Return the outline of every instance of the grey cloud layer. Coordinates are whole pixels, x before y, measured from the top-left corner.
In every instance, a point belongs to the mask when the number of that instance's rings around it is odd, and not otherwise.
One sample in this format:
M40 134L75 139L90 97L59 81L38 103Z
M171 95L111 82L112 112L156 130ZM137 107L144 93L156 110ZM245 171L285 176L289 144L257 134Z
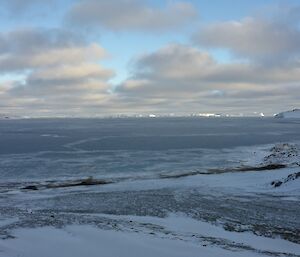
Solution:
M129 99L141 98L145 98L145 103L152 99L163 101L167 106L174 102L180 110L187 107L193 110L201 109L206 111L211 110L219 111L224 110L228 110L233 106L241 108L248 105L248 110L257 110L259 106L263 107L268 103L276 104L280 98L288 104L297 104L296 95L300 98L299 84L300 78L300 65L291 67L282 67L264 66L259 64L243 63L222 64L217 62L209 53L200 51L199 49L189 46L175 44L163 48L153 53L142 56L135 62L135 71L132 77L119 86L118 90L120 94L128 96Z
M284 106L290 108L298 105L300 97L300 22L299 7L289 7L283 10L277 10L277 13L266 18L262 17L250 17L237 21L221 22L204 26L193 36L193 41L198 47L174 44L164 47L152 53L144 55L135 61L133 75L118 87L118 91L121 95L125 95L130 99L144 98L146 103L155 98L166 106L172 106L176 105L179 109L223 111L230 111L234 109L253 111L265 110L270 113L278 111ZM222 49L229 50L232 55L232 62L220 63L207 52L199 49Z
M15 13L18 13L22 11L26 11L29 8L36 4L43 1L37 0L2 0L1 3L2 7L4 8L4 7L11 11ZM48 3L52 1L53 0L49 0Z
M94 0L70 0L72 4L65 17L71 27L52 29L24 29L20 28L0 34L0 106L2 111L43 114L85 115L94 114L145 112L237 112L249 112L265 110L270 114L281 110L296 107L300 98L300 54L299 7L288 8L268 17L250 17L235 21L221 22L204 26L194 35L192 45L170 44L150 53L141 56L133 61L132 74L125 81L115 88L110 82L116 71L104 67L100 64L103 59L108 57L108 53L96 42L91 41L89 35L82 37L82 28L91 28L128 32L136 31L149 32L168 31L186 24L191 24L198 14L193 6L186 1L171 1L160 7L149 4L149 1L125 0L98 1ZM218 48L230 51L232 60L226 63L220 61L209 52ZM17 10L23 6L25 1L15 0L4 0L6 7ZM27 8L35 8L38 1L29 0Z
M56 7L59 2L59 0L47 0L43 1L39 0L1 0L0 9L0 15L3 17L9 17L9 19L13 19L16 20L26 18L30 18L30 19L37 16L40 16L40 18L45 18L45 16L53 14L53 7Z
M300 54L300 26L299 28L300 16L297 12L300 8L298 7L294 7L279 13L273 17L269 18L256 17L256 18L251 17L245 18L239 21L235 21L221 22L209 25L199 30L199 32L194 35L193 39L196 44L210 48L224 48L230 50L233 54L253 60L263 61L268 60L270 65L274 64L280 64L293 60L299 60Z
M114 75L114 71L102 67L99 62L108 55L102 47L95 43L88 43L78 39L78 37L60 30L27 30L15 31L0 35L0 74L9 75L13 78L16 74L22 74L24 79L8 79L8 81L0 83L0 101L7 104L8 109L22 107L30 109L34 108L36 113L48 111L56 113L59 109L63 109L65 113L71 112L75 107L82 108L90 104L103 104L109 97L108 90L110 86L107 82Z
M66 30L60 29L52 29L22 28L18 28L18 29L4 33L0 33L0 52L15 51L21 53L28 51L32 52L36 51L45 50L58 47L67 47L75 45L82 45L86 42L81 37L73 33Z
M118 31L121 30L144 30L159 31L178 28L178 26L185 25L197 17L197 11L189 2L174 2L167 4L164 8L152 7L145 2L147 1L131 0L112 0L108 1L84 0L74 5L67 15L67 19L70 23L84 27L94 26L97 28L105 28Z
M273 83L278 84L288 82L298 82L300 78L300 64L291 66L277 67L264 66L260 64L255 64L246 62L240 63L241 62L223 64L219 63L207 52L202 51L197 48L186 45L174 44L162 48L153 53L145 55L138 59L135 64L135 73L133 77L135 79L178 80L190 82L221 83L246 83L254 85L258 83L263 84Z
M85 43L77 36L64 30L54 29L49 30L37 29L19 29L6 33L0 33L0 73L28 69L45 65L55 64L56 62L60 62L59 57L63 58L64 53L73 51L75 56L77 48L79 47L85 48ZM68 63L68 57L64 60ZM78 50L76 55L80 54ZM69 58L73 56L70 54Z

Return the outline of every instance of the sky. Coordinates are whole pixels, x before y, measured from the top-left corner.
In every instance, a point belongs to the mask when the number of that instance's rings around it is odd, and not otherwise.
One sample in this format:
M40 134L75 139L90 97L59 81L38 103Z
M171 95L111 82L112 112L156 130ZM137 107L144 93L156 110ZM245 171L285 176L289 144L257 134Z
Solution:
M262 112L268 115L300 107L300 4L298 0L216 0L212 1L198 0L65 0L0 0L0 114L19 116L42 117L59 117L63 116L78 117L147 114L170 114L187 115L193 113L218 113L251 115Z

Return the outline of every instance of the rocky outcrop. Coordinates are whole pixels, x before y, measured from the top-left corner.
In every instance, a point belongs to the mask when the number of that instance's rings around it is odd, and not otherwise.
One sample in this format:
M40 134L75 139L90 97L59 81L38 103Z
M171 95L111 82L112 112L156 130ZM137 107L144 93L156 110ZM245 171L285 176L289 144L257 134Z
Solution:
M294 173L287 176L288 177L282 180L276 180L271 182L271 185L274 187L279 187L284 184L289 182L300 178L300 172L296 172L298 173Z
M94 179L91 177L88 178L80 180L69 181L59 182L55 182L44 184L29 185L25 187L24 187L20 189L27 190L35 190L44 189L63 188L71 187L84 186L103 185L108 184L113 182L109 181L97 179Z
M270 154L265 157L264 156L263 163L268 164L274 164L281 163L287 165L296 165L300 166L299 162L300 158L299 149L297 145L289 143L280 143L282 144L277 144L273 147L270 150Z

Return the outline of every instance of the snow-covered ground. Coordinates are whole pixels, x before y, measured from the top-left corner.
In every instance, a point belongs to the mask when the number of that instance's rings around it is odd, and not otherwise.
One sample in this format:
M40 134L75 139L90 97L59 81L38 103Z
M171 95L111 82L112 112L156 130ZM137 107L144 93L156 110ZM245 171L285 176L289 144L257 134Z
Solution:
M208 257L224 256L233 257L269 256L271 254L283 256L300 256L300 245L280 239L272 239L254 235L249 233L239 233L226 231L222 228L181 216L173 216L166 218L140 217L127 216L115 218L128 220L133 223L140 223L157 228L152 232L145 230L141 232L134 231L128 232L113 230L102 230L92 226L81 226L77 225L69 226L59 229L48 227L33 229L20 229L15 231L13 235L17 239L9 239L4 241L0 241L0 256L11 257L23 256L24 257L50 257L61 256L68 257L85 256L94 257L98 256L109 257L127 256L134 257L141 257L139 256L151 257L155 256L160 257L200 257L198 256ZM209 242L208 238L215 238L215 245Z
M129 257L151 256L166 257L227 257L275 256L288 257L300 256L299 206L300 200L300 179L295 174L299 174L299 144L281 143L274 145L268 145L239 150L240 166L231 168L195 172L163 174L159 177L151 177L122 181L115 183L85 187L44 189L29 191L15 190L7 193L6 203L1 211L0 229L3 240L0 240L0 257L74 257L78 256ZM275 187L273 181L283 181L280 185ZM278 169L271 165L284 165Z

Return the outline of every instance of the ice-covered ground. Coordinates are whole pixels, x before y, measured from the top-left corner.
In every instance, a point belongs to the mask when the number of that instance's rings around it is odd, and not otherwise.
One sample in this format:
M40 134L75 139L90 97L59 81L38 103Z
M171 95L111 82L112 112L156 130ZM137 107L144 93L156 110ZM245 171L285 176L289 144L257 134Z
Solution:
M18 186L0 196L1 205L0 216L0 257L57 257L81 256L128 257L140 256L183 257L211 257L228 256L232 257L271 256L291 257L300 256L300 221L299 217L300 207L300 179L296 174L300 172L299 161L299 145L295 143L282 143L278 144L235 149L232 155L229 149L227 155L238 160L232 163L239 166L195 171L176 171L131 179L117 180L113 183L90 186L80 186L56 188L38 188L38 190L21 190ZM274 186L274 182L283 182L278 186Z

